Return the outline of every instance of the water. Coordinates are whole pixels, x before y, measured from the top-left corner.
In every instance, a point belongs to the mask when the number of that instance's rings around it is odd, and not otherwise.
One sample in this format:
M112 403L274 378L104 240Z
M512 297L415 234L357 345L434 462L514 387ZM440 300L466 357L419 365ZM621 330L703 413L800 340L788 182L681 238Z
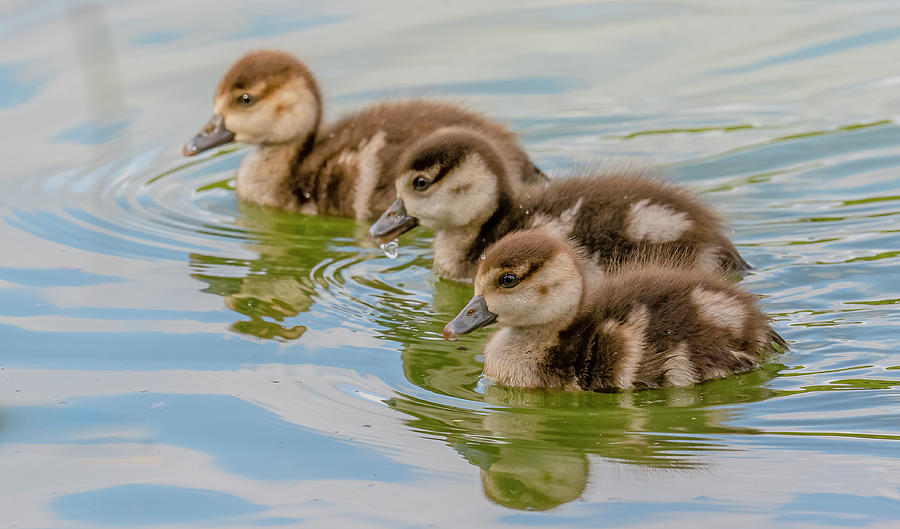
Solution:
M379 245L385 256L390 259L396 259L399 255L399 243L397 239L393 240Z
M900 516L900 353L898 349L900 166L898 6L892 0L719 2L714 0L570 3L550 2L396 2L394 8L360 2L235 4L219 2L36 3L14 0L0 7L0 121L4 130L0 177L0 463L0 526L21 528L154 527L506 527L510 526L691 527L716 521L732 527L895 527ZM440 330L471 295L470 287L433 278L428 238L421 229L402 238L398 258L388 260L352 220L297 217L235 202L232 177L245 149L236 147L190 160L180 157L181 145L209 116L214 85L227 65L245 50L264 46L288 49L307 59L323 86L329 117L387 96L431 95L461 102L511 124L537 162L550 172L601 160L660 165L723 212L743 255L757 268L744 285L759 295L793 350L760 370L691 388L608 395L513 391L481 382L479 353L486 330L446 343Z

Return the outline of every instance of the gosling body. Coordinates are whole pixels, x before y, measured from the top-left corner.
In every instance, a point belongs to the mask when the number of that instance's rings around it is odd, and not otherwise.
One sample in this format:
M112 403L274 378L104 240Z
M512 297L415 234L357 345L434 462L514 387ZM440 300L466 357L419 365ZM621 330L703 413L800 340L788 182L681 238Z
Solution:
M445 337L452 338L494 321L502 328L491 336L484 348L484 374L502 384L525 387L546 387L574 390L606 391L673 386L684 386L752 369L769 354L787 346L758 307L756 298L733 284L692 270L649 264L629 266L602 276L594 275L582 249L543 231L529 230L508 235L488 249L475 278L475 298L445 329Z
M256 148L244 158L238 170L236 192L243 199L263 205L304 213L363 218L380 215L394 199L394 166L398 157L417 139L440 127L465 126L479 130L498 144L505 161L524 183L538 183L547 179L530 161L518 144L514 134L504 127L480 115L449 104L422 100L412 100L377 104L328 125L322 125L322 99L316 79L303 63L291 55L281 51L262 50L248 53L231 67L219 83L214 100L216 113L203 129L185 145L184 154L189 156L231 141L253 144Z
M391 238L418 223L435 230L434 251L434 269L439 275L455 280L470 281L485 249L506 234L517 230L540 227L559 236L574 238L590 255L589 261L601 269L607 270L638 259L674 260L710 273L724 272L730 275L743 275L750 268L724 233L722 221L710 208L686 190L639 171L610 172L554 179L539 189L513 186L500 156L489 138L470 131L437 131L406 154L399 170L396 185L398 200L369 231L376 238ZM401 228L391 231L402 216L412 219ZM430 154L438 148L453 155L437 158Z

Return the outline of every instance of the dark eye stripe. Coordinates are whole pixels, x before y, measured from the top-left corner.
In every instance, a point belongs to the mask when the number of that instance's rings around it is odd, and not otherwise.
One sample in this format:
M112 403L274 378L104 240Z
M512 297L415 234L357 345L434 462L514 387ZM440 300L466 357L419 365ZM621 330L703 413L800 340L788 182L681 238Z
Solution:
M537 264L531 263L529 267L526 272L522 274L520 278L520 282L530 277L536 271L541 268L542 264Z
M451 171L456 168L456 164L452 166L442 166L440 170L432 181L432 185L437 182L447 175Z
M531 262L528 269L523 273L521 275L517 275L512 270L504 271L498 276L498 284L499 280L503 275L510 274L516 275L518 280L516 284L520 284L526 280L543 266L544 262ZM511 270L512 266L504 267Z

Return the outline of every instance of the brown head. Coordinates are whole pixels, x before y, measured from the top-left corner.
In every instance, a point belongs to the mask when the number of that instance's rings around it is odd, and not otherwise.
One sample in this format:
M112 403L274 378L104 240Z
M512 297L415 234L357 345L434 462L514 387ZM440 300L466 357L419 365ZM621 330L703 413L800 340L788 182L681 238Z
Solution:
M272 50L259 50L248 53L236 62L221 79L215 95L214 104L215 114L201 131L186 143L183 152L185 156L190 156L219 145L233 141L258 145L269 145L301 143L317 130L320 122L322 110L321 98L316 81L304 64L288 53Z
M460 127L449 127L435 131L416 143L403 155L399 164L395 183L397 199L391 207L370 229L370 236L380 240L391 239L410 229L419 223L436 231L449 230L481 225L493 214L498 205L499 198L507 189L507 169L498 151L489 139L476 131Z
M450 339L496 321L501 325L511 327L539 327L562 328L573 319L581 303L585 287L584 260L568 241L559 239L541 228L510 233L488 248L480 261L474 282L475 296L456 318L445 327L444 337Z

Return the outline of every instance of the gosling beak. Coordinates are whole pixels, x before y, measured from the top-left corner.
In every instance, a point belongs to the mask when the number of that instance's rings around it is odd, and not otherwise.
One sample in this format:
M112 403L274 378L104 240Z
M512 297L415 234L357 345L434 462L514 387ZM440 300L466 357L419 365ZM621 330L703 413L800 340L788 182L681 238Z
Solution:
M475 295L456 317L447 324L443 331L443 337L448 340L454 340L463 334L469 333L477 329L494 323L497 319L497 315L491 312L487 306L484 297L480 295Z
M187 141L183 148L183 156L192 156L209 149L233 141L235 136L234 133L227 129L224 124L224 117L220 114L216 112L198 133L194 137Z
M405 209L402 199L397 198L393 203L369 229L369 233L370 237L379 242L385 242L395 239L404 233L412 229L418 225L418 219L409 216Z

